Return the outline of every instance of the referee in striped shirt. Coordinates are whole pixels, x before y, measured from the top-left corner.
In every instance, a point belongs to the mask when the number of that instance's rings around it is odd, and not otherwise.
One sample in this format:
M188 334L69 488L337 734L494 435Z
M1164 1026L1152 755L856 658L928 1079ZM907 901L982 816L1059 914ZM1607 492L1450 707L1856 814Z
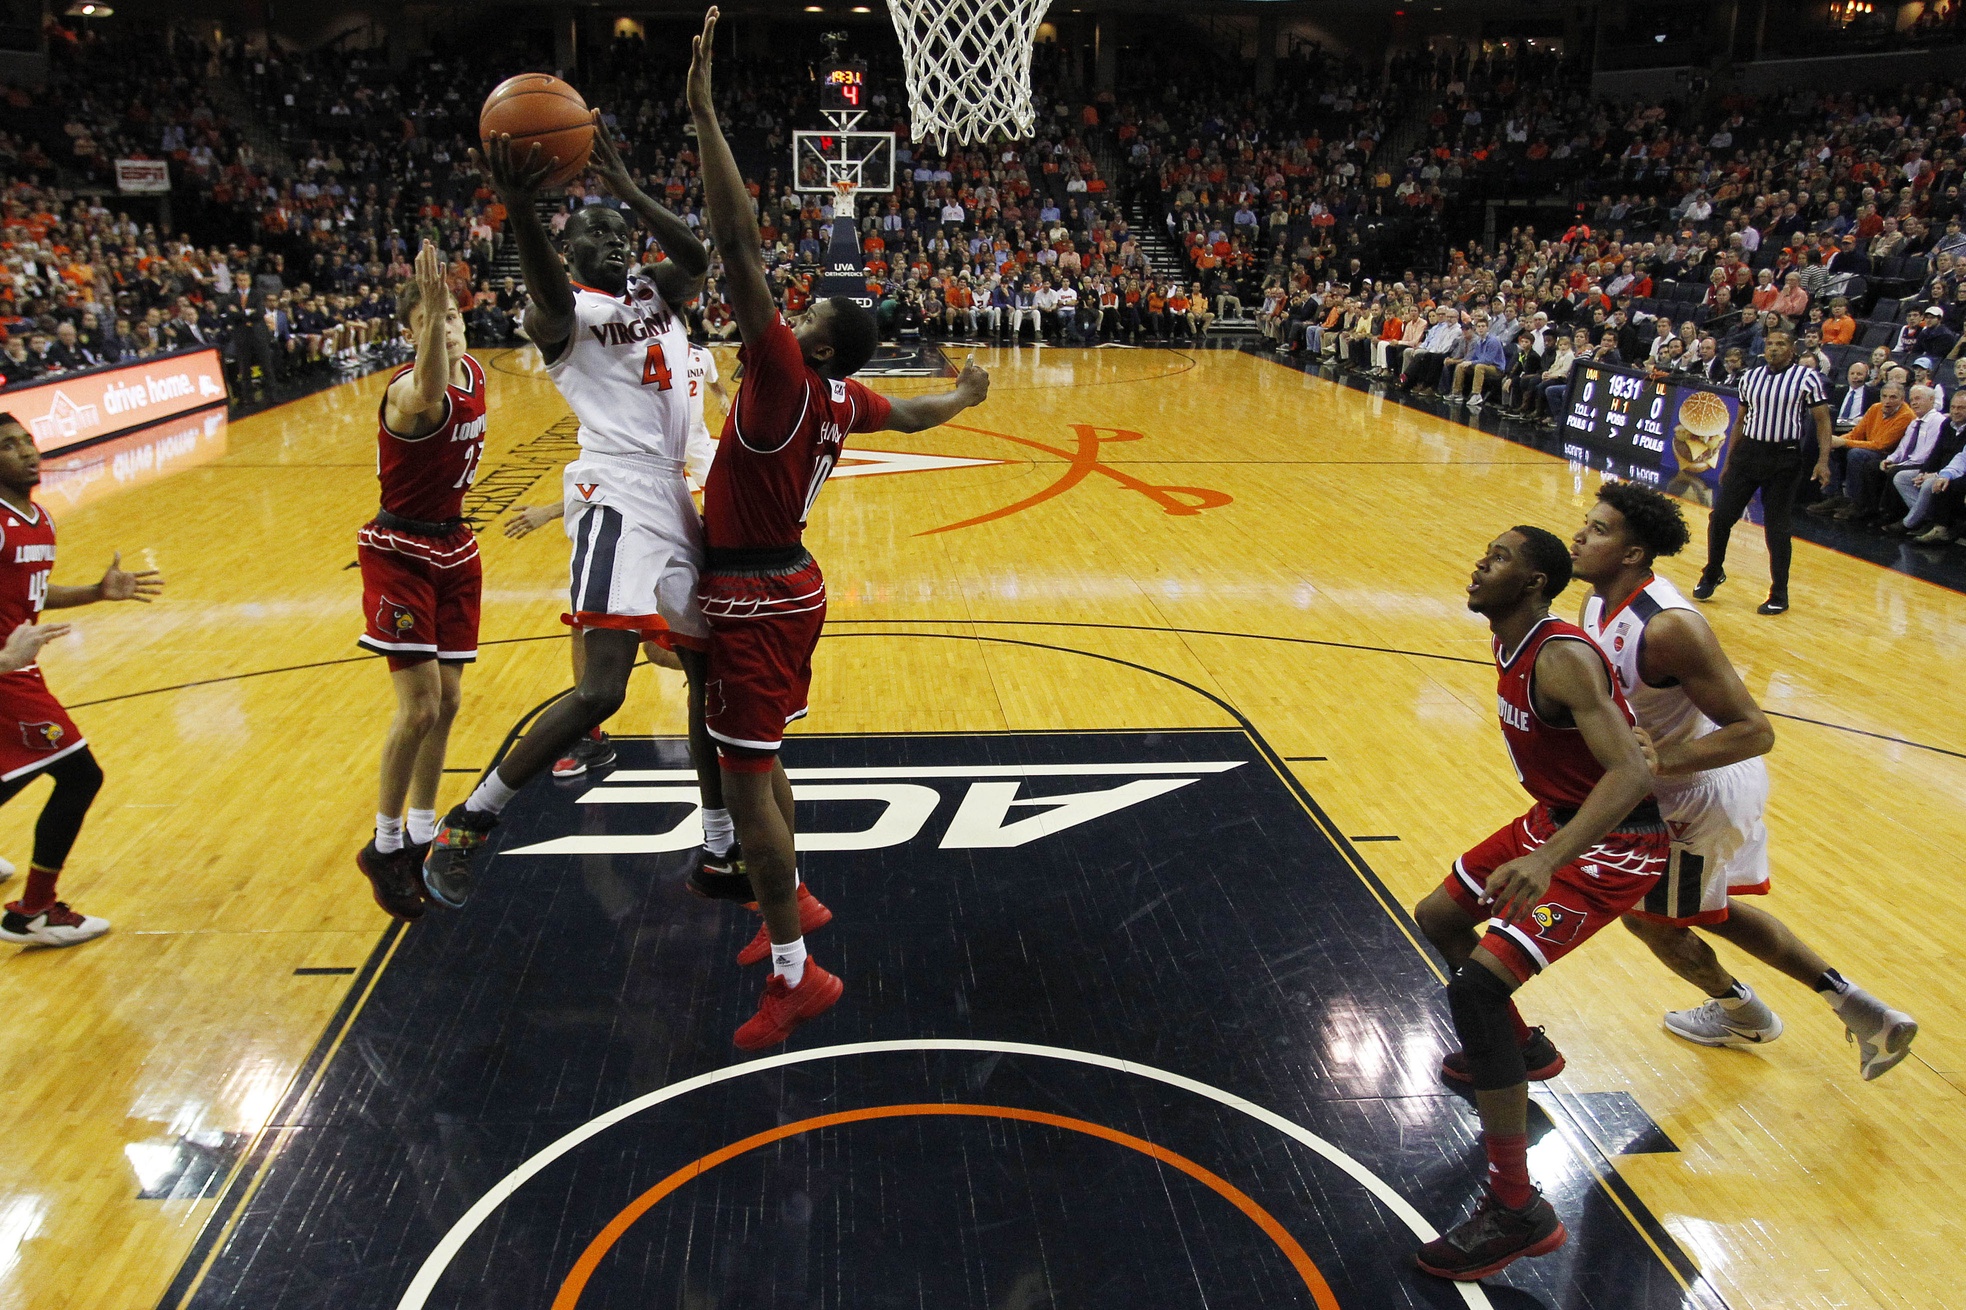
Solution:
M1696 600L1706 602L1726 579L1724 566L1730 532L1759 490L1772 579L1769 597L1756 612L1775 616L1787 611L1791 516L1809 449L1815 452L1814 480L1826 487L1830 479L1831 419L1825 383L1817 370L1795 362L1794 334L1778 329L1765 334L1763 364L1745 371L1738 386L1742 407L1729 441L1718 492L1709 520L1707 564L1692 594Z

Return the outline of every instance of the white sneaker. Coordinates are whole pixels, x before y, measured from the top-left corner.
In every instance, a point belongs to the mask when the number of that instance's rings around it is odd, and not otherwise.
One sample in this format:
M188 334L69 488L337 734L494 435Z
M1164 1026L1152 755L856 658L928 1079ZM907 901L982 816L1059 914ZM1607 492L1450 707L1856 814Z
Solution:
M1865 1081L1874 1080L1897 1065L1907 1056L1918 1029L1917 1023L1909 1014L1893 1009L1862 989L1852 986L1836 1003L1834 1008L1846 1026L1846 1040L1856 1040L1860 1048L1860 1070Z
M1783 1030L1782 1021L1770 1008L1750 994L1748 1003L1730 1009L1715 998L1695 1009L1666 1012L1663 1023L1669 1031L1690 1041L1709 1046L1745 1046L1765 1044L1778 1038Z
M0 940L28 945L63 947L77 944L105 934L111 926L106 919L80 914L60 901L44 911L31 917L9 909L0 918Z
M17 869L10 861L0 858L0 883L8 880L15 876Z
M1478 394L1468 399L1467 404L1470 409L1479 409L1483 407L1485 403L1484 398Z

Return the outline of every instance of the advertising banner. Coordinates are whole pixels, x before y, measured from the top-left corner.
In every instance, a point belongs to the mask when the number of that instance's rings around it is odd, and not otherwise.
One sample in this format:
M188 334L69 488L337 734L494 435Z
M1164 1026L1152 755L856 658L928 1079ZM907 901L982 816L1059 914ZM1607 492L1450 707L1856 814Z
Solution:
M61 375L0 392L0 407L28 428L44 455L227 400L223 365L217 349L207 348L81 373Z
M168 162L164 160L119 159L114 162L119 192L135 194L167 193L170 189Z

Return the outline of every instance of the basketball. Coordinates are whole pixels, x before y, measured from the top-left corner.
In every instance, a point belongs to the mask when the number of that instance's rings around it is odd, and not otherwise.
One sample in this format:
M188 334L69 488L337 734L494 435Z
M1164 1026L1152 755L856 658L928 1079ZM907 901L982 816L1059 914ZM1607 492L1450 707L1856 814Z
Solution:
M585 170L591 149L593 129L590 111L581 95L571 85L549 74L529 73L515 76L499 84L485 100L480 117L480 139L487 146L496 135L510 134L514 160L523 160L532 144L538 142L543 156L550 156L556 163L543 184L550 187L562 187Z

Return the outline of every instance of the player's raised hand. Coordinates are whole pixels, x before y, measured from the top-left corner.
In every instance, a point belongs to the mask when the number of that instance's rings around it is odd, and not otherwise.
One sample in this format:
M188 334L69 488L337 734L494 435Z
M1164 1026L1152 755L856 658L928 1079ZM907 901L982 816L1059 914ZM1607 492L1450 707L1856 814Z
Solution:
M1506 922L1513 921L1530 912L1549 887L1554 872L1537 855L1532 854L1508 862L1492 872L1487 880L1484 894L1480 899L1495 917Z
M515 507L504 524L503 531L508 538L517 539L522 538L562 515L564 511L564 503L556 502L551 504Z
M153 569L136 572L123 571L120 566L120 552L115 552L111 565L99 582L100 599L111 601L136 600L148 604L164 590L164 582L159 572Z
M620 198L633 187L632 178L612 138L612 134L602 121L602 111L598 108L591 111L593 130L590 164L610 193Z
M555 158L543 155L541 142L532 141L523 157L514 156L510 134L502 133L488 141L483 155L476 148L469 151L473 164L479 168L509 209L530 205L533 197L555 166Z
M966 359L956 384L956 390L962 393L966 406L972 406L981 403L988 395L991 381L990 374L974 361L973 351Z
M70 625L60 624L37 625L32 623L23 623L15 628L0 649L0 671L11 672L27 667L35 662L41 649L50 642L69 633L71 629Z
M447 285L445 267L435 243L425 238L413 262L413 276L422 297L422 303L426 306L441 306Z
M693 113L714 113L711 77L714 33L720 15L717 7L713 5L707 12L701 34L692 42L692 60L686 79L687 102Z

